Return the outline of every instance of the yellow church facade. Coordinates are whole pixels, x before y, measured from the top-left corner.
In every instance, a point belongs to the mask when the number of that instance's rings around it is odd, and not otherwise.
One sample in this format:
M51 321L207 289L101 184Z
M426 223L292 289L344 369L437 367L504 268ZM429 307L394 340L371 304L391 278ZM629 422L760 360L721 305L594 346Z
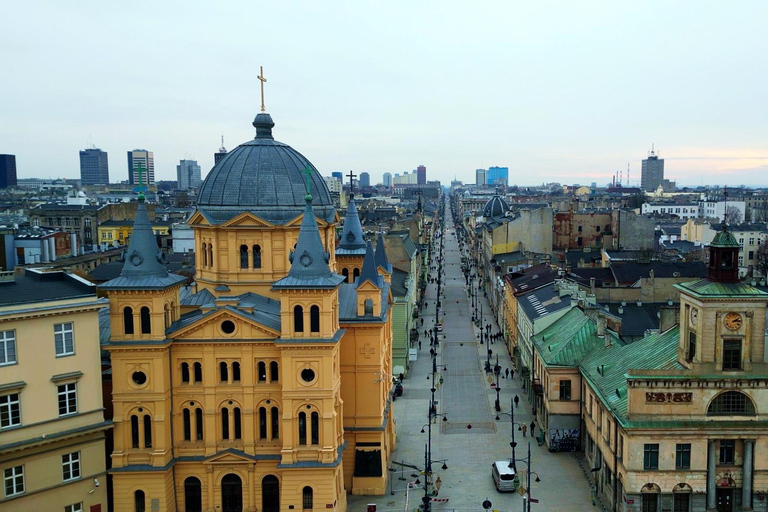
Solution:
M391 409L391 327L388 273L392 270L386 259L377 261L361 230L351 227L359 247L344 257L354 260L360 270L354 282L337 273L335 231L339 221L322 177L300 153L272 138L272 117L260 113L254 122L258 136L232 151L215 166L201 189L197 211L189 221L196 234L196 289L182 289L183 279L165 272L143 202L139 208L121 276L100 286L110 300L110 337L105 346L110 352L113 379L114 439L111 470L115 511L240 511L346 510L346 494L383 494L387 486L387 469L395 438Z

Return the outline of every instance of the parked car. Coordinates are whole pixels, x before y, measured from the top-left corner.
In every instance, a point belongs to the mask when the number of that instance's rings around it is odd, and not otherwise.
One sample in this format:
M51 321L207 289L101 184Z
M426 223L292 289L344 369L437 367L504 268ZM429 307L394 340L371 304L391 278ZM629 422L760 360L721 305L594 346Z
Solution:
M497 461L492 464L492 477L498 491L503 492L515 492L519 486L519 481L509 460L500 460L502 461Z

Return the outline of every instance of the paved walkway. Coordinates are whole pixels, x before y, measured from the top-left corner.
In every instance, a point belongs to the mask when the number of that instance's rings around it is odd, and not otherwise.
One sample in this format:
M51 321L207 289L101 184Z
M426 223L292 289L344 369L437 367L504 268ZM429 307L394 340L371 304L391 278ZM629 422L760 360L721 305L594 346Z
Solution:
M445 327L438 351L438 365L445 365L448 371L442 371L443 383L436 396L438 412L446 414L448 421L442 421L442 414L437 417L432 429L432 449L433 469L443 482L438 498L449 500L444 503L433 502L432 512L480 512L486 497L493 503L492 509L505 512L522 510L523 498L516 493L500 493L495 490L490 471L492 461L511 458L510 401L517 394L520 398L520 406L515 412L515 422L530 425L532 418L527 399L517 378L500 380L502 413L497 422L494 407L496 392L489 387L484 370L487 349L479 344L479 333L472 323L468 290L464 283L455 233L452 227L445 240L444 293L441 316ZM427 307L421 314L425 324L420 330L422 345L418 360L412 364L404 384L404 394L393 403L393 411L397 427L398 445L392 456L390 472L391 493L381 496L348 496L348 510L357 512L365 511L367 504L377 504L377 512L406 511L406 485L418 478L422 484L425 478L415 470L398 463L423 468L428 434L427 423L432 371L429 340L423 337L424 328L431 328L435 320L436 285L429 285L426 292ZM601 509L592 505L587 481L574 453L550 453L529 436L524 438L515 430L516 459L526 458L529 440L533 470L541 477L541 482L532 484L531 494L540 501L531 505L531 512L596 512ZM412 512L418 507L424 494L423 485L409 491L407 511ZM503 343L491 345L494 350L499 347L499 363L503 368L512 367ZM489 313L484 320L493 325L492 331L499 331ZM518 470L524 480L525 463L517 463ZM483 299L483 312L491 312L488 303ZM442 463L444 459L448 469L441 470ZM454 226L450 219L445 225ZM439 245L435 240L435 254Z

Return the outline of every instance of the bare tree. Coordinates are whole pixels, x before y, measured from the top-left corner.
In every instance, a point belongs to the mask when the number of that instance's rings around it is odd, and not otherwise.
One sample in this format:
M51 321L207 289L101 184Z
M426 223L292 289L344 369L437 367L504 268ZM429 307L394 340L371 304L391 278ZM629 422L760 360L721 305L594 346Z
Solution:
M733 225L737 224L741 222L741 212L738 207L732 206L728 206L725 211L726 223L729 225Z
M755 258L755 270L763 276L768 276L768 238L762 238L759 243Z

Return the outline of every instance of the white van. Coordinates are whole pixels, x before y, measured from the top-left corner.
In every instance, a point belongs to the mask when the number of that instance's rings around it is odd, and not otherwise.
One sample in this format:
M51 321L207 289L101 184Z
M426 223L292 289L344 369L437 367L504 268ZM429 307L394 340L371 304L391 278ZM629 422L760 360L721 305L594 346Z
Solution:
M511 492L516 491L519 485L519 479L516 478L515 471L510 465L509 460L504 460L500 461L497 461L492 464L492 477L498 491L503 492Z

